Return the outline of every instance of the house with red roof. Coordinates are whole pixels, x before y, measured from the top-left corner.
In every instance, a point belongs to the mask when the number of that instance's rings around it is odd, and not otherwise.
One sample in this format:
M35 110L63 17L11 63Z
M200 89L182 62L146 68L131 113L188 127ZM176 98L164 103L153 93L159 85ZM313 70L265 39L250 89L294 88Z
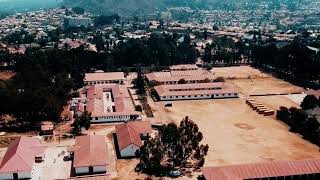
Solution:
M76 137L76 141L75 145L69 148L68 150L73 158L73 168L75 175L94 174L98 174L96 173L102 174L107 172L108 170L109 163L108 159L107 144L104 136L94 135L88 135L86 136L80 136Z
M33 167L35 162L41 161L44 157L44 153L45 149L36 138L32 137L21 136L10 143L10 144L4 156L1 161L0 170L0 179L30 179L32 176Z
M151 123L148 121L130 121L130 122L122 124L117 125L116 128L116 134L121 158L122 157L133 157L136 155L136 151L140 149L140 148L143 144L142 139L150 134L152 131Z
M98 85L93 85L86 89L86 95L85 99L78 100L80 98L75 98L70 108L73 109L75 114L80 115L85 111L91 113L91 122L94 123L122 122L133 120L141 120L141 113L135 110L133 105L127 88L125 85L111 84L100 84Z

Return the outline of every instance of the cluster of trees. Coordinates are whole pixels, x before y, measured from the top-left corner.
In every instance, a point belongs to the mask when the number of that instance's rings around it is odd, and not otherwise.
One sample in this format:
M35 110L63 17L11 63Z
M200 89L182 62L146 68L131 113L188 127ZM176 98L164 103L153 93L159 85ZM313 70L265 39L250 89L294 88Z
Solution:
M117 14L113 14L115 15L109 15L111 16L106 15L102 15L95 17L94 22L95 26L99 26L110 25L114 22L119 22L120 20L120 16Z
M72 10L74 13L79 14L84 14L85 12L85 10L83 8L79 7L73 7Z
M209 44L210 43L206 44L202 58L204 62L216 64L232 64L241 63L242 59L241 55L245 54L248 50L242 41L234 42L231 38L223 37L218 37L214 39L213 43Z
M256 66L261 67L278 74L282 77L291 80L295 81L300 80L305 84L309 82L320 80L320 54L308 48L307 44L299 40L295 40L290 44L279 48L273 43L264 44L260 45L256 45L252 47L252 53L251 57L253 62Z
M289 108L285 107L282 106L277 112L276 118L280 120L287 124L290 128L290 131L295 132L300 134L306 139L320 146L320 124L315 116L309 116L305 110L312 109L318 106L320 106L320 98L319 100L315 97L312 95L307 95L301 105L303 109L299 109L294 107Z
M35 36L31 34L24 30L20 30L22 31L17 31L8 35L3 38L3 41L9 44L28 44L34 42L35 38Z
M317 107L320 107L320 96L317 100L317 97L313 95L307 95L303 100L300 106L301 106L302 109L306 110L313 109Z
M83 128L87 130L90 128L91 124L91 113L88 113L86 110L84 113L79 116L76 115L74 119L74 121L71 126L72 126L72 134L76 135L80 135Z
M153 33L150 38L136 39L130 39L126 42L121 42L115 46L111 52L117 65L122 65L133 66L137 64L148 65L162 66L166 66L174 64L182 64L195 63L198 54L195 48L191 43L189 35L184 35L184 41L180 43L177 43L179 36L178 34L168 35L170 34L163 34Z
M198 127L194 122L187 117L185 117L181 122L179 126L173 123L171 123L160 128L158 133L155 137L146 139L144 142L144 144L137 153L140 157L140 162L137 167L143 172L148 174L152 174L156 175L165 174L174 169L178 168L182 168L193 167L197 169L203 166L205 161L205 157L207 154L209 147L208 145L200 145L200 143L203 138L203 136Z
M84 73L90 71L91 68L99 69L101 66L105 66L104 63L106 59L104 55L80 49L74 49L70 51L54 49L44 51L40 50L34 50L28 49L24 55L12 55L5 51L0 51L0 60L9 60L11 64L14 64L14 70L16 71L16 75L12 78L4 83L4 85L0 86L0 98L4 103L0 103L0 114L9 114L15 117L19 121L32 122L43 120L59 121L61 113L68 100L74 96L77 96L76 91L78 88L83 87L83 83Z

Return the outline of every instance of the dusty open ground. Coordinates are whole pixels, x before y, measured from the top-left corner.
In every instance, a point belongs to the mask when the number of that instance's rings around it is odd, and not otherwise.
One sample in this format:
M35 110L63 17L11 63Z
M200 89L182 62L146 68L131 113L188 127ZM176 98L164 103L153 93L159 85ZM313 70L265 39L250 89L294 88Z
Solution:
M211 71L215 73L216 76L220 76L229 79L238 78L236 79L242 78L240 79L251 78L256 78L271 77L271 76L260 71L249 66L237 66L233 67L223 67L213 68Z
M229 67L213 68L212 71L217 75L215 76L220 76L225 78L227 82L230 82L234 84L239 87L241 93L245 95L253 95L276 94L282 94L299 93L303 92L303 88L296 86L282 80L276 78L268 74L262 72L256 69L249 66L240 66L238 67Z
M163 102L151 103L156 118L151 121L156 122L174 122L179 123L182 118L187 115L197 123L204 135L203 143L209 144L210 148L206 161L205 166L218 166L222 165L279 160L295 160L316 157L320 157L320 153L318 147L304 140L299 136L288 131L287 126L278 121L273 117L265 117L258 114L247 106L244 99L224 99L220 100L190 101L180 101L174 102L172 108L165 108Z

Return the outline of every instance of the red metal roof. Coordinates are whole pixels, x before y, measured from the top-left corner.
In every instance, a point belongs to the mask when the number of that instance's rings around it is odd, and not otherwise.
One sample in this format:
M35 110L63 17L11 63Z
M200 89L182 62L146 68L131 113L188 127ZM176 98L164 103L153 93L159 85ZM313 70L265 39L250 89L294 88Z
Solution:
M118 142L120 150L124 149L125 148L131 144L134 144L140 147L142 146L142 142L140 138L141 133L142 134L150 133L152 132L151 123L148 121L132 121L127 123L121 124L116 126L116 132L118 140Z
M100 166L106 165L108 164L107 153L107 144L104 136L94 135L89 135L85 136L80 136L76 137L76 145L69 149L69 151L74 151L74 158L73 167L82 167L93 166L97 166L102 165Z
M0 171L1 173L22 172L31 172L32 170L33 164L35 161L35 156L41 155L44 151L45 147L42 146L38 140L33 137L30 137L22 136L18 138L11 142L6 152L6 153L1 162Z
M124 73L122 72L105 72L107 73L103 72L105 73L86 73L85 76L84 80L85 82L88 81L98 81L115 80L125 80L124 75Z
M203 175L205 176L206 180L238 180L258 178L285 176L297 175L308 174L320 173L320 159L308 159L310 160L287 161L274 162L262 163L246 164L240 165L234 165L218 167L208 167L202 168Z

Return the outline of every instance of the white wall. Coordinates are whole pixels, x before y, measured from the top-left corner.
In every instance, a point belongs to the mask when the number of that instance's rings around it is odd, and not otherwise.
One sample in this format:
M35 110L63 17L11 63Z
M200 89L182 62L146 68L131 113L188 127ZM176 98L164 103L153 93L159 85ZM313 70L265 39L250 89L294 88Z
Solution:
M202 95L204 96L198 95L191 95L191 97L187 96L165 96L165 99L164 96L160 96L160 100L162 101L175 100L187 100L204 99L212 99L212 95ZM239 94L237 93L228 93L224 94L214 94L214 99L225 98L235 98L239 97Z
M95 173L102 172L106 172L107 171L107 167L105 166L94 166L93 169L94 174Z
M19 172L18 174L18 178L21 179L30 179L31 177L31 173L29 172Z
M140 147L138 147L138 146L134 144L130 144L130 145L120 151L121 158L122 157L128 157L135 156L136 151L140 149Z
M117 80L105 80L91 81L87 81L83 82L86 84L84 85L88 85L103 84L109 84L111 83L124 84L125 80L126 79L121 79Z
M163 100L161 101L166 100L187 100L202 99L209 99L213 97L210 95L206 95L200 96L202 95L197 95L197 97L196 97L193 95L190 96L192 97L184 96L166 96L166 98L165 98L162 96L160 96L160 100Z
M77 167L76 166L75 171L76 174L80 174L89 173L89 167Z
M97 121L95 117L92 117L91 122L95 123L99 123L110 122L121 121L125 122L130 120L130 116L107 116L103 117L98 117ZM139 120L141 119L141 115L138 115L140 116L136 119Z
M3 180L13 179L13 173L0 173L0 179Z

